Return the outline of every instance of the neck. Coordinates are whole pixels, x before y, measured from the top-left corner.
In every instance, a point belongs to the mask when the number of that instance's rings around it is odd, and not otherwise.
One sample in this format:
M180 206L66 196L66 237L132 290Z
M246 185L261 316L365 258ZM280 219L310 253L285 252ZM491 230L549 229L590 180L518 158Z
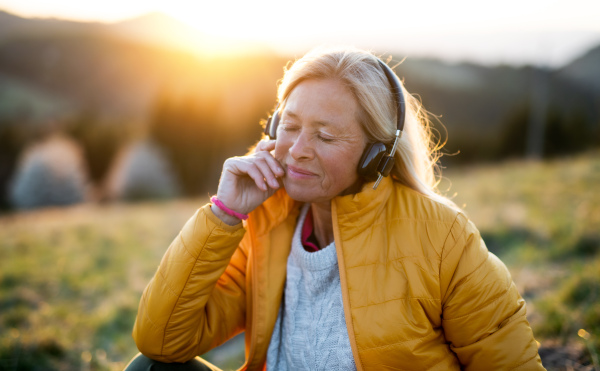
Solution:
M334 241L331 208L330 201L325 203L311 203L311 209L313 218L314 230L315 236L320 247L323 248L329 245Z

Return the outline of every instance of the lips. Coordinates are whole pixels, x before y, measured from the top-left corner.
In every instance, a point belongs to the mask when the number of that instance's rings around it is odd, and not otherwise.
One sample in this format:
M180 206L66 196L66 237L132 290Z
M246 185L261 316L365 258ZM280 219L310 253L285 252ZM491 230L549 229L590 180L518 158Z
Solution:
M317 176L318 175L314 173L305 169L289 165L287 165L287 175L293 178L304 179L305 179Z

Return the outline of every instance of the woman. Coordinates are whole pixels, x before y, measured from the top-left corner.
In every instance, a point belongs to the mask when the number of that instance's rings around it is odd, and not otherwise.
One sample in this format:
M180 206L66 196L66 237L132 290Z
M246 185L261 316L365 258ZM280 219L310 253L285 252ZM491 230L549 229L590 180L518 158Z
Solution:
M143 294L133 334L142 355L135 363L186 362L245 330L246 362L243 369L318 369L477 370L543 370L534 338L525 316L525 305L503 264L487 250L476 229L450 201L435 193L435 156L431 145L428 123L418 102L405 92L395 96L393 80L383 63L370 53L348 49L310 52L287 70L278 91L279 105L275 115L277 140L261 140L252 154L226 160L216 196L190 219L166 253L157 272ZM370 176L359 176L365 149L378 142L384 143L390 172L375 188ZM405 129L396 144L394 135L398 129ZM376 172L386 173L383 165Z

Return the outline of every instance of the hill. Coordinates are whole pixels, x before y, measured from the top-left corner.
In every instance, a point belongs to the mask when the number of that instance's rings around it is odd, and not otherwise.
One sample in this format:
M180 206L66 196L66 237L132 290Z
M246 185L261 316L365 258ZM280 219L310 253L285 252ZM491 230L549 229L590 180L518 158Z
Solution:
M153 45L131 41L129 37L120 38L104 33L92 33L82 34L21 36L0 43L0 73L39 92L49 92L55 97L71 103L68 109L58 110L62 114L79 110L91 110L114 121L124 118L144 120L149 112L150 106L158 96L166 90L176 95L197 93L201 91L212 94L229 94L228 98L242 107L257 105L253 98L269 95L269 103L274 101L275 81L284 62L278 58L247 55L234 58L201 58L193 54L175 49L167 49ZM244 102L238 102L232 91L243 91L250 88L259 92ZM47 121L58 117L46 117Z
M6 40L30 36L47 35L45 36L76 34L89 33L102 33L106 28L106 24L95 22L81 22L50 18L23 18L4 11L0 10L0 43Z
M258 43L243 43L230 38L205 34L169 16L159 12L155 12L119 22L107 25L106 30L109 34L134 41L170 49L177 49L201 56L213 56L220 53L232 55L249 54L269 54L268 48Z
M239 88L248 81L232 82L235 77L245 80L264 75L264 66L273 68L272 72L279 74L283 61L272 56L258 57L258 48L253 53L226 57L200 56L189 49L203 45L209 48L215 44L232 42L224 39L209 38L163 14L152 14L112 24L76 22L54 19L26 19L0 11L0 74L10 77L13 86L27 86L32 95L43 95L47 93L69 104L48 117L45 121L52 121L67 113L79 110L93 111L112 120L126 118L143 121L161 89L172 90L177 94L215 88L213 93L224 88L229 89ZM252 88L273 93L275 80L279 78L274 75L261 84L259 80ZM21 96L20 105L38 105L34 97L31 102ZM250 101L239 105L245 106L257 103ZM0 122L5 117L0 110Z
M559 71L542 69L530 66L503 66L489 67L467 63L453 64L436 60L409 59L396 68L408 90L419 95L427 110L438 116L445 127L437 126L439 131L448 133L447 152L452 153L460 151L462 155L445 160L452 162L479 162L512 156L523 157L527 151L527 141L533 116L540 116L546 131L538 135L543 136L543 153L547 156L571 151L575 148L586 148L600 143L600 107L595 94L585 85L578 80ZM593 68L586 73L599 75Z
M575 82L580 85L588 88L595 93L595 95L600 96L600 45L595 47L560 70L558 73L565 78Z
M217 57L202 56L189 50L203 47L207 49L231 41L209 37L165 15L156 13L112 24L87 23L50 19L24 19L2 11L0 20L0 73L54 95L72 104L67 112L76 107L94 111L113 118L127 116L143 119L161 87L168 86L177 90L183 85L189 89L194 83L196 91L215 75L224 77L223 64L247 74L254 74L252 68L244 68L249 50L253 50L254 59L260 59L273 68L268 81L248 88L261 92L267 85L270 92L274 83L281 75L281 69L286 59L267 52L258 45L237 46L240 55ZM431 59L408 59L397 68L410 91L419 95L432 113L442 116L444 124L458 137L468 134L490 141L498 137L513 115L527 108L534 95L537 76L543 74L550 90L547 105L562 112L580 111L590 121L597 121L600 116L594 100L590 98L588 85L600 75L592 50L589 55L584 56L559 71L541 71L537 68L505 66L488 67L466 63L453 64ZM223 95L235 88L225 85ZM259 109L265 111L272 107L270 103Z

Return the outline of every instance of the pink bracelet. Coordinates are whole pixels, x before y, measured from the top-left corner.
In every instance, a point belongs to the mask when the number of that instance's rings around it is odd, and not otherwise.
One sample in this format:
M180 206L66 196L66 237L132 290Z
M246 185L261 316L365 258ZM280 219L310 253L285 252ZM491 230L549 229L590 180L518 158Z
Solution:
M244 220L248 219L248 215L246 214L242 214L230 209L224 205L222 201L220 201L216 196L212 196L210 200L215 205L224 212L229 215L235 217L239 219Z

